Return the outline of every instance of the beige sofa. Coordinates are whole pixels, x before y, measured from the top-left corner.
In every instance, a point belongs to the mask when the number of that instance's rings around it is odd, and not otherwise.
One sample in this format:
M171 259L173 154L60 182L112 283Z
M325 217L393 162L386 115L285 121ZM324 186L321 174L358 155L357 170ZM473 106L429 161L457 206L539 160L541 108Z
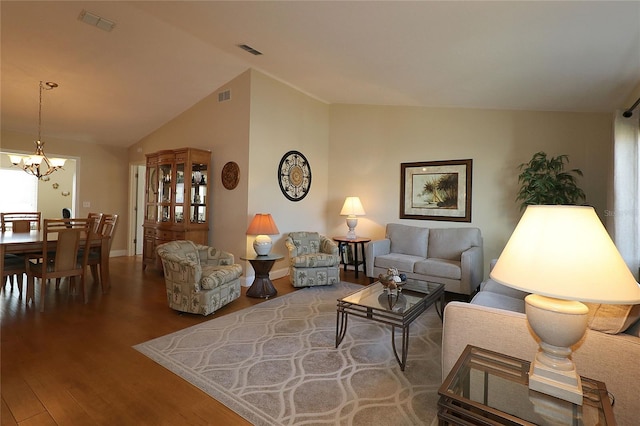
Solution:
M585 336L574 348L573 358L580 375L605 382L608 390L615 398L613 409L618 425L637 425L640 418L640 322L640 305L614 308L614 314L607 310L606 305L590 305L589 328ZM442 356L442 375L446 377L467 344L485 348L527 360L532 360L538 348L536 340L528 326L524 310L524 293L499 284L490 279L482 284L481 290L473 299L471 303L451 302L445 308L443 327Z
M387 268L396 268L410 278L445 284L445 291L467 295L474 295L482 281L484 272L483 249L483 240L479 229L467 227L459 228L427 228L391 223L386 226L385 239L372 241L367 245L366 252L367 263L365 272L369 278L377 278L379 274L386 272Z

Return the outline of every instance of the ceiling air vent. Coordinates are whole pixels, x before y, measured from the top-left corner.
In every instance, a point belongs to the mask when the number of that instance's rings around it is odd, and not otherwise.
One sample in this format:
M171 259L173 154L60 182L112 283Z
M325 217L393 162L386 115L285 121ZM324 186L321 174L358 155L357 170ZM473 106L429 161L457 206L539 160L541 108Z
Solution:
M228 89L224 91L218 93L218 102L222 102L227 101L231 99L230 89Z
M240 48L252 54L257 56L262 54L261 52L255 49L250 46L245 44L238 45Z
M106 19L85 10L82 10L78 18L81 21L89 25L94 26L109 33L115 27L116 23Z

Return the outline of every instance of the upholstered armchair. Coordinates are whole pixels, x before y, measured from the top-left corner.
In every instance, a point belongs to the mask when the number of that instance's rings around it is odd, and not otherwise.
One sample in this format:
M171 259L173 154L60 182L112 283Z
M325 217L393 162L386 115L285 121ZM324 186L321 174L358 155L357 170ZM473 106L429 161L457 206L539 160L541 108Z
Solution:
M209 315L240 296L240 277L242 273L242 268L239 264L235 264L233 254L208 246L196 244L192 241L178 240L159 245L156 250L163 264L168 303L171 308L183 312L195 313L205 315Z
M290 232L285 242L285 244L289 252L289 273L291 282L294 287L306 287L324 285L331 285L340 281L339 269L340 260L337 244L330 239L315 232Z

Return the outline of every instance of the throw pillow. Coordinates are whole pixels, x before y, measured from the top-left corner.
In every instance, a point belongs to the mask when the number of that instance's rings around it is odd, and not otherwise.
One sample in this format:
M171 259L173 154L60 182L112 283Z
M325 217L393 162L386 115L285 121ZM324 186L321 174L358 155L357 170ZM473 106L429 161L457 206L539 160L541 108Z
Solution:
M622 332L629 328L632 324L640 319L640 305L620 305L604 304L584 303L589 308L588 319L588 328L610 334L617 334Z

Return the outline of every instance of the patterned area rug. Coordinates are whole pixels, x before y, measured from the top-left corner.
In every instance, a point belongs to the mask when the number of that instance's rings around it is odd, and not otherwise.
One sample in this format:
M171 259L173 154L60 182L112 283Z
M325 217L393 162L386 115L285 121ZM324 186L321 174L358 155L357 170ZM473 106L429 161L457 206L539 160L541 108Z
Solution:
M442 324L433 306L411 324L409 353L406 369L402 372L394 357L391 342L391 327L350 316L347 334L337 350L335 346L337 298L363 287L353 284L342 282L336 285L302 289L243 310L134 346L137 350L204 391L252 423L258 425L373 425L429 425L437 414L437 390L441 382L441 346ZM397 342L402 340L398 333Z

